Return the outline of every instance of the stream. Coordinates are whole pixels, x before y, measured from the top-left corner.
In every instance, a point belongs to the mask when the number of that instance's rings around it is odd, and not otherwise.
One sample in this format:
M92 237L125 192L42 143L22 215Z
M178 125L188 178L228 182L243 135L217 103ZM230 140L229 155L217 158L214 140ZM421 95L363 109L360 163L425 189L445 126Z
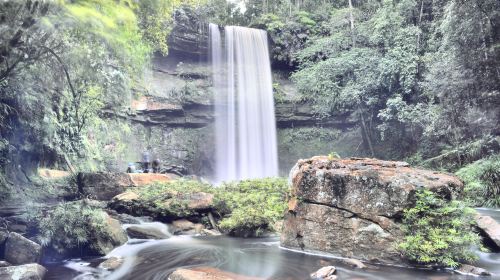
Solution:
M168 279L168 275L176 269L182 267L208 266L247 276L252 276L276 280L298 280L309 279L309 274L324 266L333 265L337 267L339 279L396 279L400 280L413 279L445 280L452 279L478 279L472 276L460 275L447 270L438 271L386 266L369 266L366 270L354 269L341 263L340 259L330 255L314 255L281 248L277 237L241 239L224 236L212 237L180 236L174 236L164 240L146 240L130 239L128 243L113 250L107 257L117 256L124 257L125 262L118 270L111 272L98 268L98 264L104 259L69 260L61 264L48 265L49 272L45 279L50 280L83 280L98 279L115 280L119 279L128 280L153 280ZM486 269L494 275L483 279L500 280L500 253L483 253L478 251L479 259L476 265ZM482 214L490 215L500 222L500 210L477 208ZM151 227L151 223L143 225Z

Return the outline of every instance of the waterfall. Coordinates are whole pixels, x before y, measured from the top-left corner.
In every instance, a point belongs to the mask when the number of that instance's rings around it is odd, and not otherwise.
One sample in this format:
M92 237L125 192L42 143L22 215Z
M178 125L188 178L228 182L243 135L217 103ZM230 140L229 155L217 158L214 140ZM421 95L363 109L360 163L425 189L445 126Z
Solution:
M267 37L267 33L262 30L233 26L227 26L224 33L225 39L223 44L221 33L217 25L210 24L210 41L213 76L213 82L216 94L215 100L216 126L216 171L215 178L217 182L278 176L278 165L276 128L271 71Z

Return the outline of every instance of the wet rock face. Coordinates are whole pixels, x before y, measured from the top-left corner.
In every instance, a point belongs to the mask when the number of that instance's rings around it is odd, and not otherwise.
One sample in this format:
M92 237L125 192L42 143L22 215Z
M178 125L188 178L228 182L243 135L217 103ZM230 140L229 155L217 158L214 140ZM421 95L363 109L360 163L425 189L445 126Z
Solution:
M105 269L111 271L113 271L121 267L121 266L124 262L124 258L122 257L112 257L102 262L99 266L99 268Z
M101 173L82 173L78 174L79 190L82 194L93 199L100 200L108 200L121 193L125 191L126 188L133 186L133 183L130 177L127 173L108 173L103 172Z
M171 177L165 174L147 173L120 173L102 172L100 173L82 173L78 174L79 189L80 193L87 197L98 200L109 200L119 194L123 193L128 187L141 187L156 182L166 182L171 181Z
M12 264L17 265L22 264L35 263L39 262L41 257L42 249L40 245L28 239L17 233L11 232L8 237L6 242L5 249L5 257L6 261Z
M0 268L0 279L5 280L42 280L46 274L47 270L41 265L32 263L33 264L28 264L17 266L12 266L4 267Z
M410 168L407 163L356 158L331 160L327 157L315 157L308 160L300 160L292 170L290 176L293 185L292 192L294 196L289 202L289 212L285 219L283 232L281 238L281 245L285 247L314 251L323 251L341 256L385 263L401 263L401 257L394 245L402 241L401 220L404 209L412 207L415 202L415 192L420 188L427 188L443 198L452 199L459 195L463 187L459 179L451 175L425 170Z
M135 226L131 226L126 229L127 233L131 238L146 239L166 239L170 237L170 236L160 230L153 227Z
M201 21L202 16L191 9L186 8L176 10L174 14L174 19L175 25L168 39L169 49L172 49L182 53L204 57L208 56L208 45L205 43L208 42L208 24Z
M470 275L478 277L479 276L491 276L491 273L484 269L470 265L465 264L461 264L455 271L460 274L465 275Z
M109 215L106 215L104 227L107 235L103 236L97 235L92 237L90 248L91 247L90 253L91 252L96 255L105 255L112 251L116 247L122 245L127 242L128 238L124 230L123 230L119 221L110 217Z
M475 219L477 226L482 235L487 239L487 244L489 244L492 250L496 252L500 251L500 224L495 221L492 217L488 216L480 215L476 215Z

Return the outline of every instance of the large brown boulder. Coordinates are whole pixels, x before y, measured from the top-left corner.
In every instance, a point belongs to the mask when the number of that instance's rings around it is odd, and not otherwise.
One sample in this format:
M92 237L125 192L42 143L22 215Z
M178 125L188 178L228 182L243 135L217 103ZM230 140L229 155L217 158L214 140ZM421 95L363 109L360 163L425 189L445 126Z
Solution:
M0 279L5 280L42 280L44 277L47 271L44 267L38 264L32 263L33 264L28 264L17 266L12 266L4 267L0 268Z
M157 182L167 182L172 180L170 176L165 174L147 173L122 173L100 172L98 173L79 173L78 176L79 191L85 196L98 200L109 200L119 194L123 193L127 188L134 187L140 187Z
M36 263L40 261L42 252L42 247L38 244L30 240L15 232L11 232L8 237L5 246L5 257L6 261L12 264L16 265L32 263Z
M78 179L79 189L82 194L93 199L100 200L108 200L119 194L123 192L128 188L133 186L133 183L128 173L116 173L102 172L100 173L78 173Z
M402 259L395 245L404 239L400 223L404 209L412 207L415 202L415 194L418 189L427 188L443 198L450 199L457 197L463 188L461 181L452 175L419 169L410 168L407 163L360 158L342 159L333 159L323 156L299 161L290 173L293 197L289 202L289 211L285 218L281 241L281 246L308 251L322 251L345 257L387 263L401 263Z

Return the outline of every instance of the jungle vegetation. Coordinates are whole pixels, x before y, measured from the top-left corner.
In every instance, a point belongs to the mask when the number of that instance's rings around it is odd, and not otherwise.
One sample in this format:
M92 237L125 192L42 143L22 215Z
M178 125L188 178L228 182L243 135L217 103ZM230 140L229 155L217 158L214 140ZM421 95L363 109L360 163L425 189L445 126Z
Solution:
M492 0L247 0L245 10L224 0L99 0L24 0L0 2L0 166L10 176L0 176L1 185L16 184L17 166L53 166L64 169L103 169L107 151L99 141L97 134L110 130L104 118L105 113L122 110L133 97L145 93L144 74L154 53L168 54L167 36L175 24L173 14L177 9L194 9L207 21L263 28L269 33L274 68L286 69L300 94L291 101L312 104L313 111L319 118L329 118L340 112L348 114L357 122L363 140L358 145L365 155L389 159L406 159L412 163L453 171L500 151L499 137L500 93L500 2ZM281 93L279 102L287 102Z

